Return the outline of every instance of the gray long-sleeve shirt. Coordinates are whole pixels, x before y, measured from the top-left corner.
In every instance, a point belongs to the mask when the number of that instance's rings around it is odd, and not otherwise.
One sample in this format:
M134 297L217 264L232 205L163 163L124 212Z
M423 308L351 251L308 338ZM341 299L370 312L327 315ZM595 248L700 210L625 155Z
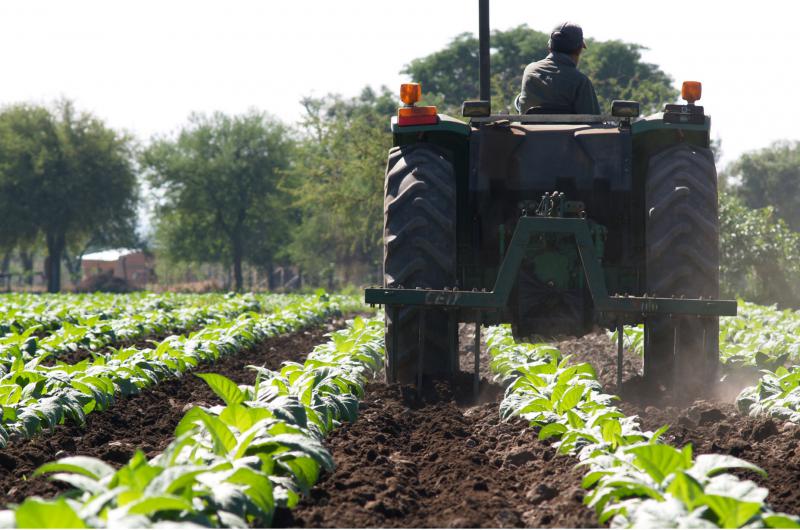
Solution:
M601 114L596 94L592 84L586 75L579 71L575 62L569 55L558 52L551 52L545 59L530 64L525 68L522 80L522 90L519 98L520 110L523 114L532 107L541 107L545 109L558 110L565 113L584 114Z

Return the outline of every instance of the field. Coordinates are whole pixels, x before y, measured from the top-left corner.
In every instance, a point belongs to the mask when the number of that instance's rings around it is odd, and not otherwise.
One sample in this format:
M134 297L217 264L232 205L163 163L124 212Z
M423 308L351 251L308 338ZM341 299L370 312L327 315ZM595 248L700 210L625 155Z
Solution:
M319 293L311 295L8 295L0 298L0 437L1 525L21 527L148 527L169 522L210 527L318 526L375 527L620 527L798 527L800 459L800 385L799 314L740 302L740 316L722 320L721 333L724 385L703 400L646 400L637 390L637 374L641 368L641 329L627 332L623 390L617 397L614 338L603 331L545 344L515 344L506 327L487 328L483 334L480 394L475 400L470 372L474 329L461 325L462 373L450 381L434 381L421 396L413 388L383 383L383 317L351 297Z

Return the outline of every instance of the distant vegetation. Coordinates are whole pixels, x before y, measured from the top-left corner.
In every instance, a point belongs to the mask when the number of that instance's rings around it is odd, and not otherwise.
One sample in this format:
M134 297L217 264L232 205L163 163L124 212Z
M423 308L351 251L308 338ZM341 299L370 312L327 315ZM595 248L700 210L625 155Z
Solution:
M603 112L609 112L613 99L627 99L639 101L644 115L660 111L664 104L675 101L679 94L672 86L672 78L655 65L643 62L641 56L642 46L617 40L603 41L587 39L587 48L581 56L579 68L592 79ZM439 98L449 109L459 109L463 100L478 98L478 40L472 33L463 33L455 38L444 49L411 61L402 72L422 84L424 93ZM547 45L549 34L522 25L505 31L493 31L491 38L493 52L491 58L492 84L492 108L497 112L512 111L514 98L520 92L522 71L527 64L545 57L548 52Z
M730 295L738 295L758 303L777 303L785 307L800 307L800 234L797 230L800 226L800 147L799 143L778 142L767 148L744 154L723 172L721 184L724 190L720 202L721 238L721 276L724 290Z
M139 143L64 100L48 107L25 104L4 107L0 115L0 275L5 276L17 266L25 281L44 271L49 290L59 290L62 263L74 283L81 278L80 257L86 252L108 247L145 246L156 252L159 278L169 282L218 276L220 287L239 289L303 283L332 287L379 282L382 261L383 175L390 142L389 117L397 111L398 95L385 87L378 90L366 88L354 98L333 94L303 100L304 118L292 127L257 109L235 117L219 113L190 116L177 133ZM783 142L741 157L721 174L722 275L723 292L761 302L800 306L800 146ZM646 114L678 98L670 77L657 66L642 61L642 47L631 42L590 40L579 67L592 78L605 112L614 98L640 100ZM402 71L423 84L423 98L456 115L462 100L478 97L477 39L467 32L454 38L445 48L409 61ZM547 34L522 26L492 33L493 106L496 111L508 110L519 88L523 66L546 55ZM151 234L137 234L137 211L149 204Z

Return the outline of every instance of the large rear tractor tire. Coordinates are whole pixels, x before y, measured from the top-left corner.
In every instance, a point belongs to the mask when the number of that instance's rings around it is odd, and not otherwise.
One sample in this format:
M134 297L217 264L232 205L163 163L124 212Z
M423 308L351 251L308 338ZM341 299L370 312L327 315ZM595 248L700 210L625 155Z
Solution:
M713 155L711 150L678 143L650 159L646 183L646 276L647 294L660 297L719 298L719 234L717 178ZM675 392L683 390L694 392L711 387L718 380L719 350L719 318L694 316L668 317L648 318L645 324L644 378L655 386L671 387Z
M389 153L385 182L384 220L384 286L389 287L441 289L456 286L456 185L453 165L432 145L423 143L392 148ZM446 310L427 308L423 310L409 306L398 307L396 321L391 307L386 308L386 343L387 373L392 382L411 383L416 381L419 359L419 326L423 320L425 327L424 338L423 374L430 376L449 374L458 365L451 357L452 346L457 337L457 326L450 322Z

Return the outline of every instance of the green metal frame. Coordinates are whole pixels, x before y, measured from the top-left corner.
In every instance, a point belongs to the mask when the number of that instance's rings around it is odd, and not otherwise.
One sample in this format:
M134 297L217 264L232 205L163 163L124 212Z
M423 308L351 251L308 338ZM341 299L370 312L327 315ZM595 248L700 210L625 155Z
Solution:
M736 300L718 300L621 296L610 296L607 290L603 269L596 254L588 220L581 218L541 217L521 217L515 230L492 291L485 292L449 290L378 288L365 289L365 302L369 304L434 306L455 308L498 309L506 307L524 257L527 244L534 234L570 234L574 236L587 282L594 304L595 312L619 315L625 314L646 316L659 314L694 315L710 316L737 315L737 304Z

